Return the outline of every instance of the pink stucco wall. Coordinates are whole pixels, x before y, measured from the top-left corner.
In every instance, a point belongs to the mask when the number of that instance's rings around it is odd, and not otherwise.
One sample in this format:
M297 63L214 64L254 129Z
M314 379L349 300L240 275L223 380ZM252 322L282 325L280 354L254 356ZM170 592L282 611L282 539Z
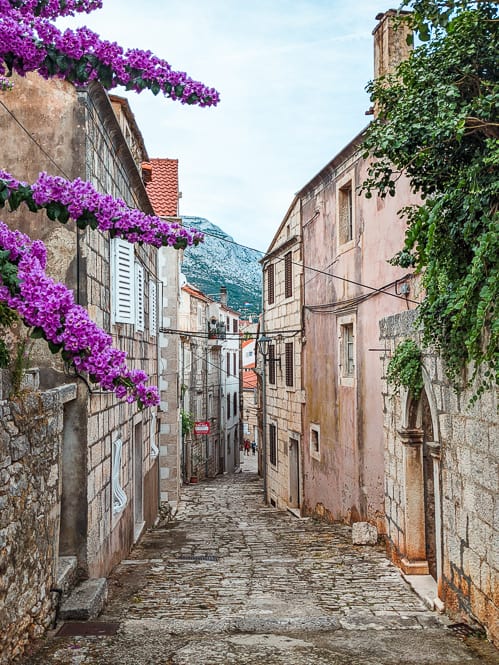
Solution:
M367 165L364 160L354 157L353 143L302 190L303 210L303 251L305 270L305 306L304 385L306 401L303 407L303 428L304 500L306 512L315 513L332 520L358 521L368 519L384 530L383 507L383 413L379 335L379 318L415 306L408 300L416 298L411 279L403 283L412 285L408 298L394 298L402 283L391 284L407 275L407 271L391 266L387 261L402 247L405 227L396 212L414 199L405 180L399 183L396 197L383 200L377 198L367 199L354 191L366 177ZM353 186L353 240L340 245L338 235L338 189L350 181ZM342 380L339 330L344 322L354 324L355 370L352 379ZM320 426L320 460L310 455L310 424ZM373 294L367 286L380 288L390 284L388 294Z

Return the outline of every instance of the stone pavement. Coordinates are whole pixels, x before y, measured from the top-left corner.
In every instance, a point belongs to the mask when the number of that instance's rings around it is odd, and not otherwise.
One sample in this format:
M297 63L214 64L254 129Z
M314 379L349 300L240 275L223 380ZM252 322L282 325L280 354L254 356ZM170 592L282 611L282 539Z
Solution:
M99 621L119 623L117 634L105 637L49 637L34 653L21 661L23 665L258 665L398 665L499 663L496 650L484 639L462 639L447 627L449 621L426 609L385 556L382 547L352 546L350 528L297 517L262 505L262 482L256 474L256 457L244 457L242 473L187 486L175 520L146 534L127 561L122 562L111 577L109 602Z

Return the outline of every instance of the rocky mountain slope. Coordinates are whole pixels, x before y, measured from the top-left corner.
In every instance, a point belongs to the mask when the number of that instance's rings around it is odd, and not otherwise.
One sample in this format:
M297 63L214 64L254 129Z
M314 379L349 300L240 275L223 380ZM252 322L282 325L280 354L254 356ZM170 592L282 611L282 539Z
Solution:
M260 252L236 244L230 236L217 226L206 219L192 216L182 216L185 227L193 227L205 233L205 241L196 247L185 249L182 270L189 282L214 299L218 299L222 285L227 288L229 306L244 315L260 313L261 309L262 277L261 266L258 261L263 257Z

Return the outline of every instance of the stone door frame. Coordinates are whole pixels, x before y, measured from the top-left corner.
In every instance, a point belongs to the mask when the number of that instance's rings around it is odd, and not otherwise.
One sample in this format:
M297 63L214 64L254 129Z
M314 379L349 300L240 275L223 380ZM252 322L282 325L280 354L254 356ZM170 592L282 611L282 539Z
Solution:
M429 575L429 570L426 552L424 480L423 452L424 434L422 418L422 394L416 402L405 389L401 394L401 426L398 432L403 449L404 497L405 520L404 527L404 549L402 553L401 566L404 573L410 575ZM429 375L423 366L424 392L429 403L433 433L433 441L426 441L433 463L434 498L437 584L440 591L442 580L442 528L440 467L441 453L438 414L435 397Z

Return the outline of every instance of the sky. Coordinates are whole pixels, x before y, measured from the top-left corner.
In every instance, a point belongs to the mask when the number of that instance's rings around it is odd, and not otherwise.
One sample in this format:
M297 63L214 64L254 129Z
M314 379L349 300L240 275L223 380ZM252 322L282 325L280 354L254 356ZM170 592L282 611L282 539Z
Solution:
M149 157L179 159L180 214L205 217L242 244L264 251L269 245L297 191L370 122L364 112L371 106L364 86L373 77L373 31L376 14L393 6L372 0L251 0L103 0L104 8L72 19L72 25L87 25L105 39L118 42L121 46L146 49L167 60L174 69L187 72L188 76L220 91L221 104L210 109L184 105L144 90L140 95L118 89L113 92L127 97L144 138Z

